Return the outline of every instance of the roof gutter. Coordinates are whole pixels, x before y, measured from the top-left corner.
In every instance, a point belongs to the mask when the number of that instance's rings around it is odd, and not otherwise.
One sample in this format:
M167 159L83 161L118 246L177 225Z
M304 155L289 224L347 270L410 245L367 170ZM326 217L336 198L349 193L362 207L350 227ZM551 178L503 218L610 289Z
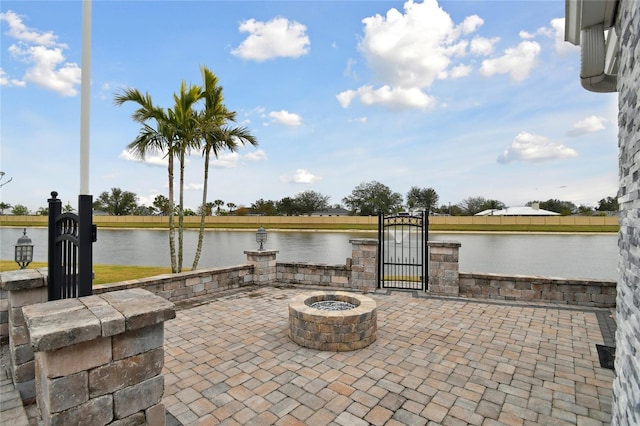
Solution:
M614 26L618 3L618 0L565 0L565 41L581 46L581 68L580 77L582 86L588 91L605 93L617 91L618 51L617 37Z

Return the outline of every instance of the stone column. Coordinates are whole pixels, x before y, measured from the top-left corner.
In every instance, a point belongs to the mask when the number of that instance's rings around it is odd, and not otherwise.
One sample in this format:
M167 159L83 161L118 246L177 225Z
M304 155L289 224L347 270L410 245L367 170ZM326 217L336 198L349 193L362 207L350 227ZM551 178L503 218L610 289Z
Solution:
M0 274L1 288L8 293L8 324L11 371L14 384L19 393L24 404L29 404L35 402L36 393L35 384L35 367L34 354L29 341L29 336L22 310L26 306L48 301L48 296L46 284L47 280L46 270L25 269L23 270L4 272Z
M378 265L377 261L378 251L378 239L353 239L349 240L352 245L350 288L365 291L374 291L377 287L377 273Z
M451 296L459 296L459 249L462 243L455 241L428 241L429 253L429 279L428 290L433 294Z
M276 256L278 252L277 250L248 250L243 252L247 255L247 262L253 265L254 269L252 279L253 284L263 285L275 283L276 277ZM246 278L247 279L251 278L250 274Z
M35 355L37 404L45 426L79 424L105 425L110 423L164 425L165 409L161 401L164 391L164 377L161 372L164 365L164 322L175 317L174 304L143 289L131 289L72 299L65 299L24 307L23 311Z

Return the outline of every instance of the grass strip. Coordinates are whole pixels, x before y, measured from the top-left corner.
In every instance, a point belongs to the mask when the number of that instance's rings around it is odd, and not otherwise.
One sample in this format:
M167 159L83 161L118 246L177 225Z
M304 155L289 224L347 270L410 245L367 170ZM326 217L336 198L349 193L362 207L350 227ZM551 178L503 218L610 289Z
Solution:
M95 285L125 281L150 277L171 273L171 267L128 266L126 265L114 265L94 264L93 269L95 276L93 283ZM18 270L19 266L14 261L4 260L0 260L0 272ZM28 265L27 269L47 268L47 262L33 262Z

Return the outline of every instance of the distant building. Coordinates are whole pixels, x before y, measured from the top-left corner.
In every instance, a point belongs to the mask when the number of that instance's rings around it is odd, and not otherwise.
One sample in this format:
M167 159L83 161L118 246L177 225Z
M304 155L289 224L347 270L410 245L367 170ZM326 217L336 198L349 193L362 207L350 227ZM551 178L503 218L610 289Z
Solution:
M525 206L523 207L508 207L504 209L496 210L498 209L488 209L476 214L476 216L491 216L489 215L498 216L556 216L560 214L558 213L542 209L535 206L531 207Z
M311 216L346 216L350 215L350 211L343 208L327 208L322 210L316 211L311 214Z

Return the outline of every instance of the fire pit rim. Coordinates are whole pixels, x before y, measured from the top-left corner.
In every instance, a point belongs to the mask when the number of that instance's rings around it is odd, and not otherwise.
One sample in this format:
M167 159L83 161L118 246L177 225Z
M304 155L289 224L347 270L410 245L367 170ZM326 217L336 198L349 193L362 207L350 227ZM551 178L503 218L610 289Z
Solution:
M343 291L313 291L315 292L301 294L293 297L290 302L290 307L301 314L312 315L317 315L333 317L350 316L369 313L376 308L376 302L372 299L366 296L359 294L351 293ZM335 311L321 310L310 306L307 301L314 299L312 303L318 301L329 300L344 301L356 306L351 309L340 311ZM329 298L314 300L316 298L326 296L333 298Z

